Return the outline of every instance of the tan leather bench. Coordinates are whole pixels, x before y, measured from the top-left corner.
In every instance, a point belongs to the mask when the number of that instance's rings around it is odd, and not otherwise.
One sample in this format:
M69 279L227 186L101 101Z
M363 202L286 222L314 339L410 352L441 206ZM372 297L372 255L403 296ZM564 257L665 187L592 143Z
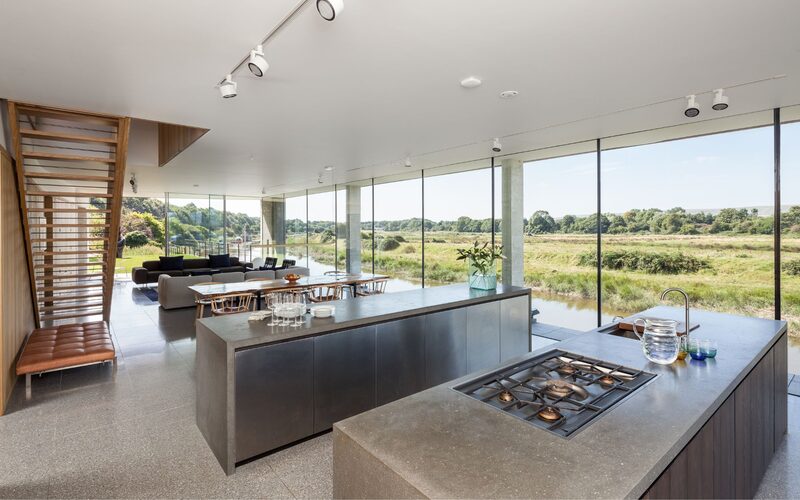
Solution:
M40 328L33 331L28 338L16 366L17 375L26 375L26 393L30 395L30 374L41 373L116 360L115 348L107 324L103 321L79 324L61 325L56 327Z

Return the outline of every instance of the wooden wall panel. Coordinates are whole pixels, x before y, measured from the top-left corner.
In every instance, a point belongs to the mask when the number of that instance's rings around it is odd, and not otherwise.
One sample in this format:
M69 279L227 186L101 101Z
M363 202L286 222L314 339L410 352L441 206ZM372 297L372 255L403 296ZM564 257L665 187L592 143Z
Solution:
M209 129L163 123L158 122L158 159L159 167L163 166L204 135Z
M34 328L34 318L24 242L13 162L5 150L0 149L0 341L0 361L2 365L0 372L0 416L4 413L12 390L16 381L15 364L17 355L27 334Z

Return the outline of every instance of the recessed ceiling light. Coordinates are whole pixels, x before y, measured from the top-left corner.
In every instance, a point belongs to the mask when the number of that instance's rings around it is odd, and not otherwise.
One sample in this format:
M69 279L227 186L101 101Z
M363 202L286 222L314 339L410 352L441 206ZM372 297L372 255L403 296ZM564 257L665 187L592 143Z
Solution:
M343 0L316 0L316 6L318 11L322 18L328 21L333 21L342 11L344 7L344 3Z
M460 85L465 88L474 88L479 86L483 83L482 82L479 78L472 76L471 76L464 79L460 82Z
M199 184L193 184L193 187L199 187Z
M412 162L411 161L410 156L407 156L405 160L405 167L409 168L412 166Z
M326 171L329 172L334 170L334 167L330 165L328 165L324 167L325 172Z
M499 94L500 98L507 99L515 97L519 94L519 92L514 90L506 90L508 91L504 91Z

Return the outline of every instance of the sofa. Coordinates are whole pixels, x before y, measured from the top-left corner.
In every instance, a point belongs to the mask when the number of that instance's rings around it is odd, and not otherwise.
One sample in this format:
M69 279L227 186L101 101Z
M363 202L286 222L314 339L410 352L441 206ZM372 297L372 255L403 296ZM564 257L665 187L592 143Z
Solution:
M201 275L197 276L173 276L167 273L160 274L158 278L158 300L163 309L172 309L190 307L195 307L195 293L187 287L206 282L233 283L253 279L279 279L290 273L309 276L309 268L295 266L287 269L282 269L274 271L259 271L218 273L210 276Z
M161 270L161 260L147 261L143 262L141 267L134 267L132 270L132 278L133 282L139 285L153 283L157 283L160 275L167 275L175 277L189 276L193 274L211 274L212 267L208 258L189 258L183 260L183 265L181 270ZM220 267L213 267L223 273L232 272L245 272L253 265L246 262L242 262L236 257L230 257L230 266Z

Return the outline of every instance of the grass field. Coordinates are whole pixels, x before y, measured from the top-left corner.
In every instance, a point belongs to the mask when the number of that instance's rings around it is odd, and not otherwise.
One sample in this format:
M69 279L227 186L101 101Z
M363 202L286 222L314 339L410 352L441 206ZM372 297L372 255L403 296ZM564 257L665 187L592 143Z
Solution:
M639 271L603 270L603 295L604 309L611 314L628 314L659 304L659 292L668 287L683 287L690 295L693 307L772 319L774 312L774 268L771 236L713 235L603 235L603 252L618 250L635 250L645 253L681 253L708 261L710 267L691 274L650 274ZM569 298L596 298L596 270L579 264L581 254L595 250L595 238L591 235L556 234L525 236L524 268L525 283L535 290ZM442 232L427 232L425 249L426 283L430 285L465 281L465 263L455 260L456 249L472 243L477 234ZM384 272L398 278L419 282L421 278L422 247L419 233L379 233L378 236L401 236L404 241L397 250L376 252L376 272ZM800 330L800 276L791 276L784 272L782 276L782 311L784 319L790 320L790 334L797 335ZM782 247L784 261L800 259L800 238L784 237ZM311 254L318 262L333 264L333 242L329 245L312 247ZM339 241L339 260L343 263L345 242ZM369 252L365 250L361 259L369 260ZM488 235L478 233L478 239L487 240ZM364 241L364 248L369 249L370 241Z

